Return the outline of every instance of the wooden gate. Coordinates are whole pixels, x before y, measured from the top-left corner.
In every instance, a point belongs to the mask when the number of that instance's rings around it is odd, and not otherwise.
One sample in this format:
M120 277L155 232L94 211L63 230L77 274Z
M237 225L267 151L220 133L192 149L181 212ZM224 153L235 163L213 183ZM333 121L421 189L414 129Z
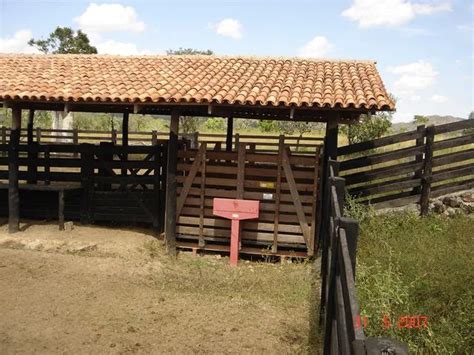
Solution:
M319 161L320 146L315 147L312 155L292 153L281 138L278 153L263 153L247 148L248 143L240 143L236 152L220 151L219 145L210 151L206 143L201 143L199 149L181 149L178 154L177 225L178 246L187 248L225 251L229 249L230 221L212 215L213 197L248 199L260 200L260 217L256 220L242 222L242 253L306 256L313 254L317 216Z

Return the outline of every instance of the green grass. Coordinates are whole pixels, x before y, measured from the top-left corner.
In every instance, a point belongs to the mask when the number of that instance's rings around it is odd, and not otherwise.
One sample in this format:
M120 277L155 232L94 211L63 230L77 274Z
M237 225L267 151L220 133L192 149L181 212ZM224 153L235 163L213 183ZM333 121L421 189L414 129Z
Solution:
M357 216L362 220L358 251L356 276L358 293L362 316L368 316L368 326L365 330L367 336L391 336L408 343L412 353L427 354L470 354L474 347L474 318L472 314L474 289L474 253L472 248L474 233L474 221L472 217L460 215L455 218L432 215L425 218L418 217L415 213L403 212L378 216L363 214L359 209ZM407 315L424 315L429 317L427 329L398 329L397 325L398 317ZM386 330L382 322L384 315L388 315L393 326Z

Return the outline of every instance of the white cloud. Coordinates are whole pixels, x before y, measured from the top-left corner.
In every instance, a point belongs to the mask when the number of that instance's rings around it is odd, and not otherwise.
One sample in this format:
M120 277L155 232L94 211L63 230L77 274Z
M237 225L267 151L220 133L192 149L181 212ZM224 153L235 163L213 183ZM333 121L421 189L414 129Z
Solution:
M235 39L242 39L242 29L243 29L242 25L237 19L227 18L215 24L209 24L209 28L215 31L217 34Z
M445 96L436 94L432 96L431 96L430 100L435 103L444 103L448 101L448 98Z
M326 37L322 36L316 36L302 47L299 50L298 55L301 57L323 57L329 54L332 50L334 46L332 45Z
M389 67L388 71L398 76L394 83L393 89L396 94L401 96L408 95L412 95L415 91L424 89L431 86L435 83L438 74L433 67L431 63L421 60L408 64L393 67Z
M94 45L97 47L98 53L102 54L125 55L147 55L152 53L146 50L139 50L137 46L133 43L114 41L116 40L106 40L108 41L98 42Z
M39 51L33 47L28 45L28 41L32 38L32 34L30 30L25 29L15 32L13 36L9 37L0 37L0 53L36 53Z
M90 3L84 13L74 19L80 28L86 32L94 33L121 31L142 32L145 28L144 22L138 20L137 15L134 8L130 6L124 6L120 4L100 4Z
M359 27L364 28L377 27L381 26L394 27L404 24L412 20L418 15L430 15L437 12L450 11L452 6L449 2L435 3L414 3L408 0L354 0L352 6L342 12L342 16L346 17L358 23Z

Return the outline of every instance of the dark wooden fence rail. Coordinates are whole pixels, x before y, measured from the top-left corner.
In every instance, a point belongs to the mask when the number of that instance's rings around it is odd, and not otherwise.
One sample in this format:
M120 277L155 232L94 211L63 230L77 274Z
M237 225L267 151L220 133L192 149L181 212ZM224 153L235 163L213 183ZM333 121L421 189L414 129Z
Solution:
M360 320L359 306L357 298L355 282L356 255L359 227L358 222L350 218L344 217L345 183L344 179L338 176L339 166L337 162L330 160L328 166L328 174L325 186L325 195L330 199L330 209L325 216L328 220L322 232L322 259L321 271L322 277L320 311L320 322L324 335L324 354L328 355L337 354L353 354L357 355L374 354L382 354L390 349L390 354L408 354L408 349L406 345L396 340L388 338L366 338Z
M73 144L107 142L111 142L115 144L123 145L123 137L121 132L116 130L109 131L87 130L80 130L76 129L70 130L48 129L37 128L33 133L33 139L38 142L43 143L66 144ZM232 150L237 150L239 142L246 143L249 149L272 152L278 151L280 135L260 135L234 134L232 141ZM222 150L226 149L226 135L217 133L201 133L198 132L190 134L182 134L180 136L191 142L192 147L196 148L198 144L204 142L208 143L208 147L212 148L211 144L222 148ZM307 150L311 155L315 146L321 145L324 137L313 137L285 136L284 143L292 149L304 154ZM169 136L169 132L148 131L150 132L129 132L128 141L128 145L154 145L157 140L167 140ZM10 129L2 126L0 129L0 144L7 144L9 140ZM27 142L27 129L21 129L21 142Z
M465 120L458 122L436 126L420 126L414 131L402 133L374 140L341 147L338 150L341 174L345 178L349 193L361 202L370 203L377 208L394 207L413 202L420 202L423 214L427 212L429 198L457 191L474 187L474 120Z

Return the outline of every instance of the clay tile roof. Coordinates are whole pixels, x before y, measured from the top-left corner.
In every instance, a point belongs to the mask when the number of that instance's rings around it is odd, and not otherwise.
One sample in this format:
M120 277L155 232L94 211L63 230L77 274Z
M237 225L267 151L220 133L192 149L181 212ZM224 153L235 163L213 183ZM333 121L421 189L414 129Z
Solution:
M276 105L313 108L326 107L385 110L392 110L396 107L388 94L378 73L374 61L349 61L239 57L193 56L145 56L129 57L98 55L0 55L0 100L25 100L115 102L150 102L239 104L244 105Z

